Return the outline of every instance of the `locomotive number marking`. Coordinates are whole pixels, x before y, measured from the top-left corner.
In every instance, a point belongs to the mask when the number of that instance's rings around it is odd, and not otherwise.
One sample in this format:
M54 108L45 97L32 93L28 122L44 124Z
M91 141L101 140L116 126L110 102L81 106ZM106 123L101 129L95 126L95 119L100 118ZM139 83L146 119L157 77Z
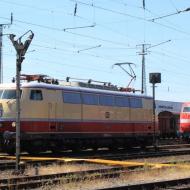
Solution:
M110 118L110 112L105 112L105 118Z

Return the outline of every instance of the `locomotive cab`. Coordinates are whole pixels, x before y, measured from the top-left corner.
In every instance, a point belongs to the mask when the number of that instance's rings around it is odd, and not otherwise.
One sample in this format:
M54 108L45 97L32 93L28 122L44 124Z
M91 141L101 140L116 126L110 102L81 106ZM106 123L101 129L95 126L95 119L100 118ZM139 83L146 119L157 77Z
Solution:
M0 88L0 149L4 149L1 147L5 147L1 145L10 143L10 139L15 139L15 125L16 107L16 91L15 86L5 85L1 85Z

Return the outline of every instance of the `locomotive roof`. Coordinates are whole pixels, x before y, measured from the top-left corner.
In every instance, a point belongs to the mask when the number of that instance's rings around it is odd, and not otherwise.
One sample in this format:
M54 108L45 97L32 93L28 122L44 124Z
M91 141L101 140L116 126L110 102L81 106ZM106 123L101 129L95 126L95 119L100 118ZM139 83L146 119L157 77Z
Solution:
M190 106L190 102L184 102L182 106Z
M149 96L139 94L135 94L127 92L119 91L115 91L99 89L87 88L83 87L69 86L60 85L52 84L43 83L33 82L29 82L27 83L21 83L21 88L38 88L49 89L60 90L77 91L87 92L100 93L111 95L122 95L135 96L140 97L151 98L153 97ZM11 88L15 89L16 87L16 83L2 83L4 84L0 84L0 88L4 89L8 88L7 89Z

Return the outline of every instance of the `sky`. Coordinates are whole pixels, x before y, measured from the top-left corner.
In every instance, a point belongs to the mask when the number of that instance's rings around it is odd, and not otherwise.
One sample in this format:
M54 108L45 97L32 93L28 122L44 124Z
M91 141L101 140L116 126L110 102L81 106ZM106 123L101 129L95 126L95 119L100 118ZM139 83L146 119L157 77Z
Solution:
M16 39L25 34L21 39L23 43L31 33L25 33L30 30L34 33L34 37L25 55L25 59L22 64L22 74L44 74L57 79L63 80L67 77L82 79L92 79L98 81L110 82L119 87L126 87L131 79L129 75L117 66L112 66L116 63L128 62L133 63L132 67L136 76L136 80L132 81L130 87L141 90L142 55L139 55L142 50L142 44L146 44L147 52L145 56L146 83L147 95L152 95L152 86L149 82L149 73L161 73L162 82L156 85L156 99L161 100L182 102L186 101L190 101L190 87L189 83L190 79L190 17L190 11L180 12L190 7L190 1L186 0L144 0L145 4L145 9L143 9L143 0L56 0L52 1L48 0L16 0L0 0L0 24L6 24L10 23L11 12L13 15L13 21L12 25L3 27L2 59L3 65L3 82L11 82L11 80L16 74L16 52L9 38L9 34L16 34ZM123 65L124 68L129 71L128 65ZM159 18L167 15L171 16Z

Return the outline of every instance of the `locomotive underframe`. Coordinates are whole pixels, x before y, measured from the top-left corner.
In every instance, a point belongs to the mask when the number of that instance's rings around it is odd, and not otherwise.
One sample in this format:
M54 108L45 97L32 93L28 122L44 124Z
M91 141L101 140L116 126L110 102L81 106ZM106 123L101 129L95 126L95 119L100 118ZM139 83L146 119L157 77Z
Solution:
M89 134L91 133L85 134L80 134L80 135L72 133L67 134L63 133L62 134L52 133L51 134L45 133L41 134L29 133L21 133L21 151L26 151L30 153L37 153L50 150L54 152L59 152L65 150L74 150L72 151L87 149L91 148L92 149L104 148L105 147L112 149L121 148L129 148L139 146L144 147L153 144L153 134L127 134L123 133L115 134ZM9 139L4 139L5 134L0 134L1 144L0 146L3 151L8 153L13 154L15 150L15 133L11 132L10 133Z

